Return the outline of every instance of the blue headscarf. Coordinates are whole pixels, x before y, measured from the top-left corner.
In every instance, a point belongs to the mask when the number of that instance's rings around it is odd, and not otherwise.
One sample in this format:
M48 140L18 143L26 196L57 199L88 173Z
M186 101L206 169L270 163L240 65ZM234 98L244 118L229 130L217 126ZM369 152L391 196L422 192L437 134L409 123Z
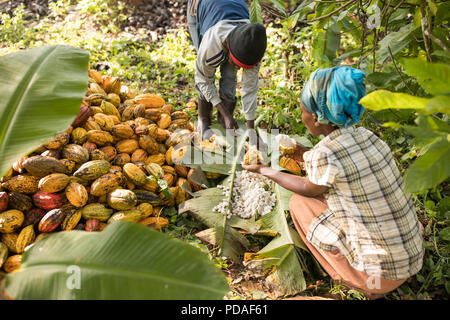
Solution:
M324 69L319 69L313 72L305 85L301 95L301 100L304 106L309 112L317 115L319 123L332 123L339 126L347 126L358 122L363 112L363 106L358 103L361 98L365 95L365 88L364 81L365 73L360 70L344 66Z

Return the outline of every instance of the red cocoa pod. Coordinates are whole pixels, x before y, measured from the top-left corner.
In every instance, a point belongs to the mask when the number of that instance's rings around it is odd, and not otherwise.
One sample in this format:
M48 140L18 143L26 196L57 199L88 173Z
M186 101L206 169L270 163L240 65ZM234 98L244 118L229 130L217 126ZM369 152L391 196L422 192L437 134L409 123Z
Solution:
M95 219L90 219L86 221L85 230L89 232L98 231L99 229L99 220Z
M48 193L40 191L36 192L33 196L33 202L36 207L46 210L50 210L55 209L61 207L64 201L62 196L58 194Z
M25 227L29 225L32 225L36 227L42 218L45 216L46 212L45 210L38 208L32 208L26 213L23 225L22 227Z
M38 231L48 233L53 231L61 224L64 219L66 214L65 213L62 209L53 209L46 213L39 223L38 227Z
M9 197L7 193L8 192L0 192L0 212L1 212L5 211L8 207L9 201Z
M72 123L71 126L74 128L84 125L90 115L90 111L89 107L83 104L80 107L80 109L78 114Z

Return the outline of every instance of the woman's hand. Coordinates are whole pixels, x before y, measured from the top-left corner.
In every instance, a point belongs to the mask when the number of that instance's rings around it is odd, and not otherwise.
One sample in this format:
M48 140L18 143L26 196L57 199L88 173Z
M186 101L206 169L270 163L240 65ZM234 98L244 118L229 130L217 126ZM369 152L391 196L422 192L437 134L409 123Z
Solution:
M251 164L245 165L247 164L242 164L242 167L246 170L255 173L261 174L261 169L266 167L270 167L266 164Z

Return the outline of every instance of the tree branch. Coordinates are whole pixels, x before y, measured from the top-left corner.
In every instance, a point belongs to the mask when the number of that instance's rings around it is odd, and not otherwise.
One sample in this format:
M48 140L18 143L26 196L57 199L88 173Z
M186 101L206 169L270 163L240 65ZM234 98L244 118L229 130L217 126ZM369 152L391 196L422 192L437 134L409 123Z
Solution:
M310 20L301 20L298 22L307 23L308 23L321 20L329 17L341 11L347 7L358 1L359 0L350 0L338 8L327 14L323 16L317 17Z
M431 50L430 45L428 39L426 35L427 33L427 29L426 25L427 23L426 19L425 0L422 0L420 4L421 20L421 26L424 39L424 43L427 55L427 60L428 62L432 62L431 55Z
M413 91L410 88L405 81L400 71L397 66L393 55L391 51L390 46L388 46L388 50L393 63L395 68L401 79L404 84L411 94L412 95L414 95Z

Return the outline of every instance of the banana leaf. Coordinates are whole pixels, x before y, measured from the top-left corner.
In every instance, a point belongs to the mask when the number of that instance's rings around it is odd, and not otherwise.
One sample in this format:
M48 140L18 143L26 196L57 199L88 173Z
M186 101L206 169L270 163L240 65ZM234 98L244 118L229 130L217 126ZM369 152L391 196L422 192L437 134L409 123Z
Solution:
M106 227L102 232L69 231L52 234L36 243L25 253L19 270L6 276L6 291L13 299L87 299L91 300L116 299L156 299L160 300L173 299L187 300L200 299L222 299L229 289L224 275L208 259L200 250L178 240L146 227L131 222L114 222Z
M4 174L14 162L54 136L69 126L77 114L88 84L88 52L80 49L62 45L40 47L12 53L0 57L0 86L2 90L2 97L0 101L0 175Z
M302 249L308 252L307 248L296 231L289 227L284 211L289 210L289 200L293 193L274 183L274 189L277 199L277 204L271 213L260 217L263 227L278 231L278 235L269 243L265 247L255 254L251 255L250 261L259 261L262 265L264 270L271 270L271 278L275 285L279 287L279 291L285 295L291 295L302 291L306 289L306 282L304 272L308 272L301 253L298 249ZM272 159L279 159L279 153L277 144L273 135L267 134L264 137L266 143L272 147L271 151ZM273 168L278 168L278 162L271 162Z
M201 235L204 239L218 246L222 255L239 262L241 255L247 246L245 238L236 229L247 230L251 235L267 230L276 235L273 240L257 253L249 256L252 263L259 264L265 269L269 271L272 284L276 286L278 291L285 295L297 293L306 289L306 282L304 273L308 271L303 260L300 250L308 250L296 231L290 228L286 219L285 211L289 209L289 201L293 193L275 184L273 189L277 197L277 204L272 211L258 220L250 219L242 219L234 215L228 220L220 213L211 211L215 206L224 200L223 190L216 188L210 188L196 193L194 198L182 203L179 209L179 213L188 212L208 227ZM279 170L284 169L278 166L280 156L275 136L263 131L259 131L260 138L267 144L270 154L270 161L273 167ZM243 134L239 142L229 176L221 184L233 187L233 179L237 171L242 169L239 164L243 158L237 156L242 149L246 134ZM306 137L295 136L297 141L308 147L313 146ZM210 170L209 165L201 165L202 170L213 171L214 167ZM226 201L232 201L229 197Z

